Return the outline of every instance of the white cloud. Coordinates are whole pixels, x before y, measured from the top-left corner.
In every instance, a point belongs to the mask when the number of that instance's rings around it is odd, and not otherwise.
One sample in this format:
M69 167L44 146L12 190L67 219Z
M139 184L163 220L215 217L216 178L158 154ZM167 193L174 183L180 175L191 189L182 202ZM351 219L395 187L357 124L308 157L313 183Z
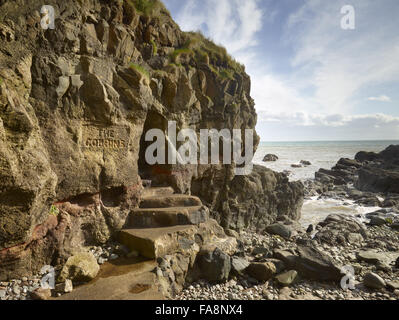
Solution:
M306 123L307 126L319 126L317 125L337 127L349 125L355 123L367 123L367 125L382 125L386 124L397 125L399 126L399 117L396 117L384 114L379 113L375 114L355 115L347 116L349 115L336 114L332 114L324 116L318 114L310 115L306 113L297 112L289 114L290 113L283 113L279 114L269 115L264 110L259 113L259 121L266 122L271 121L290 122L297 125Z
M194 0L187 0L185 4L176 18L183 31L190 31L207 28L206 34L212 38L217 43L223 44L228 50L228 51L236 56L241 51L246 51L257 44L256 33L261 30L263 13L259 5L259 0L248 0L244 1L238 0L206 0L202 1Z
M391 98L385 95L380 95L382 96L374 97L369 97L368 100L371 101L387 102L391 102Z
M326 116L312 115L300 113L275 115L272 119L266 112L260 112L257 130L262 137L264 141L283 141L294 140L298 141L313 140L390 140L394 139L398 140L399 134L399 117L395 117L382 114L374 114L347 116L338 114ZM303 124L307 121L307 125Z
M390 97L384 95L367 98L374 86L380 88L387 83L399 82L399 37L397 26L395 8L399 8L397 0L384 0L384 6L372 0L351 0L356 12L356 30L342 30L340 26L341 18L341 7L346 4L344 0L331 1L317 0L308 0L284 22L285 30L281 36L280 47L286 46L288 52L294 52L284 68L290 67L292 72L278 73L275 62L266 60L273 57L266 54L261 31L267 22L273 22L277 11L269 11L268 1L256 0L186 0L177 15L177 21L184 31L200 29L217 43L224 45L233 56L245 64L252 81L251 94L255 100L260 124L285 124L294 128L309 128L320 130L317 134L323 135L326 127L353 133L357 128L381 130L379 137L385 136L390 129L392 137L399 134L398 118L380 114L356 115L356 111L363 110L363 105L374 101L391 101ZM271 23L264 28L277 27Z
M287 22L284 40L287 45L293 45L295 53L290 63L294 71L288 77L271 73L265 74L261 70L252 69L252 94L256 102L260 125L271 125L276 129L280 123L300 131L306 127L314 129L315 135L323 135L329 127L349 134L361 129L369 133L374 132L376 138L389 136L394 137L399 136L399 118L381 114L356 115L354 110L360 102L355 96L367 94L366 89L389 82L399 81L399 36L394 20L385 21L386 18L377 16L379 4L371 1L355 1L358 22L356 31L345 31L340 28L340 3L315 0L309 0L296 12L291 15ZM367 100L388 102L392 99L385 95L371 97ZM358 139L362 138L362 134L358 134ZM284 130L283 126L279 129Z
M314 99L322 109L320 111L351 114L355 106L354 96L366 86L375 85L390 81L398 81L399 67L399 36L396 21L379 15L381 4L370 0L366 1L352 0L357 14L357 25L355 31L341 30L340 25L340 9L345 3L341 1L332 1L308 0L301 9L290 17L286 31L286 40L293 44L296 52L291 62L293 67L297 69L301 76L305 73L300 73L301 69L306 68L307 76L305 80L315 88ZM389 13L389 2L395 3L387 0L385 6L385 14Z

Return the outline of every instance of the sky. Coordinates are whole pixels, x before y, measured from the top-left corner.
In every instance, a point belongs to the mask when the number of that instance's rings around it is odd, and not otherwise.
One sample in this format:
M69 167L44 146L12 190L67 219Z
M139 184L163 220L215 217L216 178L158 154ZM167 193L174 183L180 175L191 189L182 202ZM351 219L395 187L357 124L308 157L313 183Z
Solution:
M251 77L251 95L255 101L258 118L257 131L263 141L349 140L399 140L399 0L393 0L251 0L162 0L184 32L200 30L218 44L224 45L234 58L245 65L246 71ZM353 14L345 9L346 4L354 9ZM352 28L342 28L342 22Z

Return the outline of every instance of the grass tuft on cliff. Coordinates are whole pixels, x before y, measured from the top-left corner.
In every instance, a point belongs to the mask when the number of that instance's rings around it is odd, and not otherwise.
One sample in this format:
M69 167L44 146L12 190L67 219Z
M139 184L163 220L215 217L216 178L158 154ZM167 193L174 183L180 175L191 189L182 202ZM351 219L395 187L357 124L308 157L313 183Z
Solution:
M150 42L152 46L153 57L154 56L156 56L158 51L158 48L156 42L152 39L151 38Z
M157 16L161 14L165 14L169 16L170 16L170 13L166 8L161 1L157 0L125 0L128 4L134 7L138 13L146 17L152 17Z
M214 73L221 79L234 79L234 74L244 72L245 68L242 64L238 63L227 51L223 46L217 45L210 39L205 37L200 31L196 32L186 32L185 35L187 39L183 46L174 50L174 52L170 54L171 63L176 64L178 63L178 57L183 54L194 57L198 62L207 64Z
M220 45L216 45L212 40L206 37L199 31L197 32L191 32L188 34L192 37L197 38L197 41L201 44L200 49L209 56L210 62L211 63L217 66L221 66L225 69L230 69L236 72L241 72L245 70L244 66L235 60L232 56L228 54L226 48Z
M150 75L149 71L142 66L138 64L131 62L133 63L130 63L129 67L134 70L138 72L142 75L149 81L150 79Z

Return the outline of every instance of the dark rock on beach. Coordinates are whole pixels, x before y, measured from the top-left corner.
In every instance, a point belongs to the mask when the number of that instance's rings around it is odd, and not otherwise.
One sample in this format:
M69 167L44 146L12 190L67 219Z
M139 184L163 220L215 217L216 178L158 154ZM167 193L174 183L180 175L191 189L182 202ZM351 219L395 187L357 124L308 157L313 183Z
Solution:
M323 221L318 224L322 228L315 234L315 239L321 242L327 243L331 245L344 245L347 243L361 243L367 236L367 231L364 225L358 222L353 218L349 216L336 214L332 214Z
M278 223L267 226L265 229L266 232L273 235L278 235L284 238L288 239L290 238L292 233L291 229L287 226L281 223Z
M208 251L210 250L200 252L197 258L199 268L201 272L201 278L205 279L211 282L219 282L227 280L231 269L231 259L228 255L224 253L218 248L213 251Z
M303 167L302 164L292 164L291 167L294 168L302 168Z
M273 255L278 259L280 259L290 268L298 271L301 276L308 279L325 281L328 280L337 281L342 277L340 269L333 260L315 247L309 246L298 245L297 250L297 254L293 254L289 252L277 250Z
M374 273L370 272L371 273L366 274L363 281L364 285L372 289L380 289L385 288L386 284L384 280L378 275Z
M399 193L399 166L394 169L388 170L376 167L367 166L358 170L358 175L359 177L356 183L356 187L360 190L365 191L375 192L390 193Z
M342 198L354 199L358 204L367 206L397 207L399 203L399 146L395 145L391 145L380 153L366 152L362 151L356 154L355 159L341 158L333 168L329 170L321 168L315 174L315 180L311 189L305 193L317 192L324 195L328 191L333 190L342 192ZM312 185L308 182L309 187Z
M279 159L277 155L272 154L268 154L266 155L265 155L262 161L265 162L274 162L278 160Z

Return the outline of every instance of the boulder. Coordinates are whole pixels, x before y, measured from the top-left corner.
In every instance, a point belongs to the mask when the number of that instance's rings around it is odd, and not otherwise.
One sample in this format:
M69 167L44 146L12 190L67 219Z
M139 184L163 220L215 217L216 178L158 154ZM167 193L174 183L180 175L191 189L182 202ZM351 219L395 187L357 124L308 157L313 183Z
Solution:
M302 168L302 164L291 164L291 167L294 168Z
M379 153L379 157L382 159L388 164L395 166L395 165L399 165L398 161L399 159L399 145L390 145L384 150Z
M361 151L355 155L355 160L359 162L372 161L374 161L378 159L379 157L379 155L373 152L369 152Z
M301 160L300 163L301 164L305 166L310 166L311 164L311 162L306 160Z
M51 293L51 289L47 289L39 288L31 292L30 297L34 300L46 300L50 299L52 295Z
M356 200L364 197L365 195L365 193L359 190L355 189L352 189L348 191L348 195L349 195L351 199L355 199Z
M391 281L387 282L387 285L390 289L395 290L399 290L399 280L393 280L395 281Z
M265 262L270 262L274 264L276 269L276 273L278 274L285 270L286 268L286 267L285 263L281 260L272 258L267 258L269 259L265 259Z
M282 173L286 175L288 177L292 175L292 171L288 170L283 170Z
M73 284L71 280L69 279L68 279L64 281L64 282L56 284L55 289L56 292L61 294L68 293L73 291Z
M344 167L341 165L336 165L336 166L331 169L333 170L322 169L324 168L318 169L320 170L315 173L315 179L320 182L324 184L328 184L332 183L337 186L341 185L345 185L354 181L355 177L354 171L351 169L346 168L348 167Z
M381 226L387 224L388 224L388 223L385 218L378 216L371 216L370 218L369 225L372 226Z
M279 217L285 216L293 220L299 220L304 196L304 188L302 182L298 181L290 182L286 175L281 173L277 173L263 166L254 165L252 172L248 175L236 175L230 183L228 192L221 192L216 196L212 198L205 197L205 201L212 203L216 201L220 203L213 208L218 212L217 219L225 229L230 228L236 230L242 230L247 228L251 228L259 232L263 231L267 226L276 222ZM215 183L215 179L219 182L219 177L214 178L206 188L207 192ZM194 192L196 192L196 181L193 185ZM203 185L205 195L205 181Z
M279 159L277 155L272 154L268 154L266 155L265 155L262 161L265 162L274 162L278 160Z
M288 239L291 237L292 233L291 229L285 225L281 223L276 223L266 227L265 230L266 232L272 235L278 235L284 238Z
M360 261L369 262L367 263L376 264L389 263L390 259L386 254L374 251L375 250L365 250L363 251L359 251L357 254L357 259Z
M271 251L269 250L271 249L263 246L257 246L252 250L251 255L255 256L260 255L265 256L269 256Z
M236 258L235 256L231 258L231 271L236 273L237 274L241 274L250 264L245 258L237 257Z
M290 270L275 277L275 278L280 285L283 286L288 286L292 284L296 279L298 274L297 271L293 270Z
M364 276L363 283L366 287L373 289L381 289L386 287L386 284L384 280L378 275L374 273L370 272Z
M341 214L331 214L323 221L318 224L321 228L316 234L314 238L319 241L325 243L332 245L344 245L348 243L360 243L367 238L367 231L364 225L353 218L349 216Z
M68 279L70 279L74 282L80 283L81 282L87 282L95 278L99 272L100 268L94 255L90 252L81 252L83 253L78 253L70 257L62 269L60 274L58 278L58 282L64 282Z
M355 185L359 190L372 192L393 193L399 193L399 169L395 170L387 170L375 167L368 166L363 168L359 169L358 174L359 177Z
M247 274L257 280L260 281L264 282L272 278L273 276L276 272L276 268L274 264L270 262L253 262L247 267L246 272Z
M372 207L377 207L381 206L381 203L377 196L373 195L374 196L366 196L361 198L356 201L356 203L363 206Z
M362 165L359 161L351 159L346 158L342 158L338 161L337 165L338 164L345 167L349 167L360 168Z
M227 281L231 270L231 259L228 255L223 252L218 248L217 248L212 251L206 250L201 250L197 257L197 262L199 269L201 273L201 278L202 278L211 282L220 282Z
M273 256L275 259L283 261L283 262L285 265L286 266L290 266L295 264L295 262L296 256L291 252L284 250L277 249L273 251Z
M392 207L399 208L399 196L391 196L393 195L389 196L383 201L382 206L383 208L387 208Z
M302 277L313 280L330 281L339 281L342 277L340 267L328 256L314 247L308 246L298 245L297 250L299 254L295 255L289 252L278 250L274 252L274 256L278 259L283 260L287 267L297 271L300 275Z

